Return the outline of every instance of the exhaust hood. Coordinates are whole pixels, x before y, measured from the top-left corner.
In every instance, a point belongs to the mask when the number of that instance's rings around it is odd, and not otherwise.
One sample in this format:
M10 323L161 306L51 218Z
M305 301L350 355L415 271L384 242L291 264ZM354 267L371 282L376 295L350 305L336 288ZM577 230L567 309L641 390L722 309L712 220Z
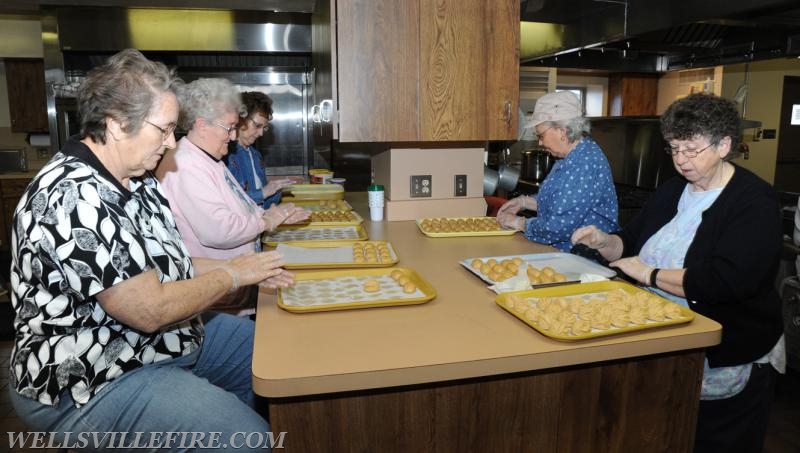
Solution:
M624 72L658 73L674 70L705 67L800 55L800 2L793 0L677 0L663 1L641 0L576 0L568 2L557 0L521 0L521 61L524 66L558 67L584 69L601 69Z

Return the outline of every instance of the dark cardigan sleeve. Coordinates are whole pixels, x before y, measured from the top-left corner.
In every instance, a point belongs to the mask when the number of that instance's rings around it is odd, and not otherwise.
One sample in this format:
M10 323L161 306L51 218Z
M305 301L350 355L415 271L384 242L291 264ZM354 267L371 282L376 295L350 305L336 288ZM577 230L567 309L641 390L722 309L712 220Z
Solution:
M687 253L683 286L688 301L700 300L704 304L736 304L755 297L762 292L765 285L771 285L774 279L775 265L780 257L782 236L778 201L772 191L764 184L748 184L739 190L726 195L724 199L703 214L703 221L698 229L695 239ZM703 311L702 307L697 307L697 311Z

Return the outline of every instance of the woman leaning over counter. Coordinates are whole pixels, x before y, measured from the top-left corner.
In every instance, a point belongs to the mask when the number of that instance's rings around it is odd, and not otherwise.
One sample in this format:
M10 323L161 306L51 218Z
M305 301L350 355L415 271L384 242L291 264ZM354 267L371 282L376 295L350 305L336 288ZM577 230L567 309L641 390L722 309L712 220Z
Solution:
M505 227L522 231L528 240L554 246L565 253L572 247L570 236L576 228L594 224L606 232L618 229L618 204L609 163L597 143L589 136L590 122L583 116L580 102L574 94L564 91L548 94L538 99L534 108L532 123L540 144L551 154L558 159L541 185L539 192L536 196L520 196L504 204L499 210L497 216L498 222ZM524 209L537 211L537 216L529 219L516 215Z
M693 94L672 104L662 115L661 128L678 175L665 182L652 196L640 214L618 233L608 234L593 226L577 229L572 240L596 249L615 266L656 292L720 323L723 327L721 345L708 350L702 387L695 446L695 452L760 452L766 431L776 369L783 371L785 363L780 302L774 285L782 244L782 237L778 198L771 186L749 171L730 162L740 138L740 118L733 102L712 95Z
M262 282L271 287L288 286L294 279L279 267L282 263L276 252L253 254L226 261L190 258L159 185L152 173L165 148L175 147L174 130L179 111L175 91L181 81L162 64L147 60L136 50L124 50L90 72L78 92L78 109L81 119L80 134L72 137L30 183L15 211L12 250L12 303L16 311L14 347L10 361L10 397L16 413L35 431L55 432L60 443L71 433L102 432L153 433L176 432L220 432L228 438L239 431L263 432L270 427L251 407L253 402L250 371L254 328L251 320L220 314L202 319L198 315L237 286ZM110 447L105 436L103 445L89 445L102 452Z
M245 114L240 95L234 86L226 79L200 78L182 87L178 93L181 111L181 126L189 132L177 144L177 148L166 152L156 172L168 199L178 227L192 256L222 259L228 259L261 250L261 232L274 230L281 223L294 223L308 219L309 212L292 204L274 205L265 211L248 196L221 160L228 153L228 143L236 138L236 129L241 116ZM216 306L236 311L255 305L256 288L244 287L236 294L232 294Z

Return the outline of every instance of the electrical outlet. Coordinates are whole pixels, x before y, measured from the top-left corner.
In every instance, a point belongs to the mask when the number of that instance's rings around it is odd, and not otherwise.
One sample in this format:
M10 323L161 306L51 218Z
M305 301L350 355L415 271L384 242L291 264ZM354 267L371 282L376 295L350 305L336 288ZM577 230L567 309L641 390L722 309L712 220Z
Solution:
M417 197L432 197L432 175L411 175L410 193L410 197L414 198Z
M454 175L454 196L459 197L463 197L467 195L467 175L464 174Z

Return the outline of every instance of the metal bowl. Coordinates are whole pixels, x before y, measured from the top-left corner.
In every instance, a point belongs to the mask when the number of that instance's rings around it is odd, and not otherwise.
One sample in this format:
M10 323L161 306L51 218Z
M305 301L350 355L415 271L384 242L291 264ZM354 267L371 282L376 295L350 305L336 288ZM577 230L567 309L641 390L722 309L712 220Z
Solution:
M499 175L498 171L490 168L484 165L484 177L483 181L484 189L484 196L490 196L494 194L497 189L499 180Z
M498 184L499 188L507 192L513 191L517 186L520 175L520 170L518 167L511 164L504 164L499 167L498 175L499 173Z

